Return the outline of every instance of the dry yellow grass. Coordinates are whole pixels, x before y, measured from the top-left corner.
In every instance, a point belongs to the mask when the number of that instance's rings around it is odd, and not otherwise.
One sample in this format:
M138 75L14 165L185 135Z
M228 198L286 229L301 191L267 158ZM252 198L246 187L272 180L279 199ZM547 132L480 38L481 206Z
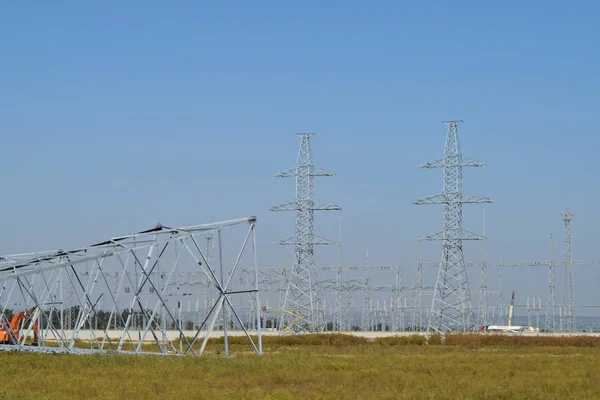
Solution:
M0 353L0 361L5 367L0 392L0 398L15 399L133 399L164 398L191 399L293 399L300 398L347 399L364 398L389 399L403 398L418 399L600 399L600 347L571 347L492 345L427 345L418 339L372 341L335 335L311 337L289 338L264 338L265 356L261 357L248 353L248 345L239 339L233 339L231 345L232 357L226 359L215 356L203 358L181 357L82 356ZM214 355L220 348L217 340L212 340L209 348Z

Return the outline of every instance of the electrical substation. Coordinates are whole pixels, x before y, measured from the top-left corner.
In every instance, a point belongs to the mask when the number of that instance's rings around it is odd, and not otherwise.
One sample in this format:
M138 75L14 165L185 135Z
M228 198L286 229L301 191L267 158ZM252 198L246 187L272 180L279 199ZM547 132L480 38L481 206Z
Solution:
M209 338L223 335L226 355L229 335L245 335L249 349L262 355L262 334L304 334L330 332L400 334L404 332L477 332L483 330L518 331L539 334L558 334L600 330L577 319L572 267L598 266L600 261L572 259L571 225L575 215L568 211L556 215L564 220L564 260L555 261L552 241L547 259L529 261L489 261L484 258L473 263L463 252L463 241L481 241L485 250L486 235L463 230L463 206L493 202L489 198L463 193L463 167L485 167L483 163L462 156L459 136L460 121L444 121L447 130L444 155L441 159L421 165L426 169L441 169L443 177L442 193L416 200L414 205L440 205L443 210L442 231L417 238L419 243L433 241L440 244L438 262L424 262L418 253L416 265L319 265L316 255L320 246L335 246L336 242L319 236L314 231L316 212L342 210L338 205L315 201L315 178L336 176L331 172L317 168L313 161L311 142L314 133L299 133L300 147L295 167L275 175L295 180L295 200L269 209L295 213L295 233L278 244L293 248L293 263L279 267L262 267L256 253L256 218L252 217L177 228L158 225L142 232L116 237L82 248L3 256L0 260L1 350L83 354L102 353L181 355L202 356ZM488 268L514 270L534 268L547 272L547 295L527 297L520 303L527 313L527 323L518 324L513 321L514 300L508 303L500 293L488 289ZM560 299L556 299L556 272L559 268L564 272ZM424 281L424 271L438 271L436 280ZM146 344L157 346L158 353L148 352ZM477 271L480 279L473 281L468 271Z

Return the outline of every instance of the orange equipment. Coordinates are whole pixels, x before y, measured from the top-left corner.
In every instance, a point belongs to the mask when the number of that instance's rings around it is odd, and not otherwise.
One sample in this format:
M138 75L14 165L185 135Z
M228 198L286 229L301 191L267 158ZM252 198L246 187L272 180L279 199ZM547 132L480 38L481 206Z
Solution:
M13 317L9 325L5 323L0 323L0 344L14 344L23 340L23 336L21 333L21 329L34 315L36 310L36 306L28 310L20 312ZM38 337L38 323L36 319L33 326L34 341L33 341L32 345L37 345Z

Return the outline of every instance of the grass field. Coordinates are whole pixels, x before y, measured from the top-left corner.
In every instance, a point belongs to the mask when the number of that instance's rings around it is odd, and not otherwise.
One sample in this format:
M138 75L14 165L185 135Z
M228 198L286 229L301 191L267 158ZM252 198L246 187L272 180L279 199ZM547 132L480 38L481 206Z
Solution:
M447 336L443 344L439 337L433 337L428 345L422 336L377 339L373 341L356 337L336 335L319 335L295 337L264 337L264 357L254 356L242 338L232 338L231 349L232 357L226 359L215 353L221 348L218 339L212 340L208 357L200 358L184 357L84 356L0 353L0 361L4 367L0 399L143 399L156 398L179 399L270 399L321 398L325 399L364 398L389 399L403 398L422 399L600 399L600 338L542 338L493 335L461 335Z

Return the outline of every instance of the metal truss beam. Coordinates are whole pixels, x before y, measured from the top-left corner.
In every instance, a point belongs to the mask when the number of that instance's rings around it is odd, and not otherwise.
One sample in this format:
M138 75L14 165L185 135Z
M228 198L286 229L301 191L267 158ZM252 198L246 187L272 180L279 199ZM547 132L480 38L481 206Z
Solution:
M255 233L256 217L249 217L201 225L174 228L158 225L151 229L129 235L116 237L89 246L66 251L62 250L4 256L0 258L0 301L2 308L1 321L8 327L11 315L23 310L24 316L16 330L5 328L10 344L0 345L0 350L79 354L104 353L176 355L200 356L204 353L208 338L213 330L223 329L225 341L225 354L229 355L227 331L230 325L239 324L244 331L251 346L257 354L262 355L261 325L258 317L251 329L246 329L232 302L232 298L241 294L254 296L257 311L260 306L258 294L258 276ZM204 291L182 293L176 278L187 272L202 275L216 291L217 295L211 309L202 322L196 325L182 317L182 296L200 298L207 295ZM210 261L198 244L197 237L208 233L218 236L219 256ZM255 276L253 287L248 289L236 287L233 278L239 272L242 259L245 264L253 265ZM227 235L231 243L238 235L242 240L236 259L227 259L222 252L222 235ZM248 226L247 232L242 236L237 226ZM251 330L258 336L256 342L250 335ZM167 326L173 335L167 335ZM222 322L217 326L219 314ZM203 343L195 345L201 337ZM234 321L227 319L233 314Z

